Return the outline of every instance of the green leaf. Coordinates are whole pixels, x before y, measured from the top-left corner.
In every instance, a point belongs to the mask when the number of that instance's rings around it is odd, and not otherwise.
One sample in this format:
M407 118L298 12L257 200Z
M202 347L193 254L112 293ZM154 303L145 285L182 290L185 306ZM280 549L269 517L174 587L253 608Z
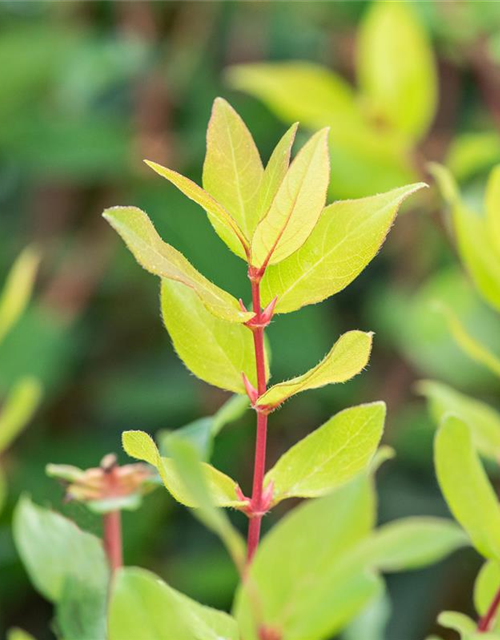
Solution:
M204 472L204 464L200 462L199 457L195 449L189 442L179 440L170 444L178 473L182 480L186 491L193 497L198 507L193 513L204 525L215 533L221 539L239 572L243 577L246 551L245 544L240 534L231 524L226 514L218 508L213 499L210 485Z
M456 550L468 544L468 540L465 534L454 522L444 519L428 517L410 517L387 524L376 530L367 541L366 546L368 555L377 569L384 572L394 572L420 568L433 564Z
M147 462L157 468L164 484L168 491L177 501L186 506L193 508L199 507L195 496L190 493L177 470L174 460L170 458L162 458L154 441L147 433L140 431L125 431L122 435L122 442L124 449L129 456ZM216 506L237 507L243 505L238 499L236 493L237 484L228 476L206 463L202 463L203 474L209 489L211 498Z
M437 105L437 77L436 66L431 45L424 29L420 24L410 5L403 3L379 2L373 4L363 21L358 38L358 49L357 53L358 75L361 91L373 118L395 128L413 140L420 139L427 131L434 117Z
M464 640L469 640L469 635L474 633L476 630L476 623L466 615L458 612L444 611L438 617L438 621L441 626L457 631Z
M386 627L389 621L391 612L391 604L387 594L384 591L379 597L371 601L368 605L347 629L342 636L342 640L381 640L385 640L386 636Z
M487 368L496 375L500 377L500 359L481 343L470 335L456 314L447 306L438 302L437 308L445 317L449 330L455 341L466 354L475 361Z
M32 417L40 402L42 391L41 387L38 381L30 377L26 377L17 382L15 386L3 403L0 413L0 453L8 447L21 430L25 427Z
M35 640L34 636L19 628L11 628L7 633L7 640Z
M110 602L109 621L109 640L179 640L240 640L236 623L228 614L202 605L173 589L151 572L137 568L120 569L115 578Z
M299 123L294 123L284 135L274 150L265 169L259 189L256 206L256 217L258 223L269 211L270 207L287 172L289 167L291 151Z
M479 615L482 616L487 612L490 606L500 589L500 564L494 560L489 560L482 567L475 582L474 589L474 601L475 607ZM494 629L500 629L500 621L497 619Z
M249 250L249 243L247 238L236 222L220 203L215 200L212 196L192 181L180 174L170 169L164 167L154 162L145 160L146 164L161 176L167 179L189 198L202 207L206 212L210 221L221 238L235 254L245 259Z
M500 413L485 403L469 397L440 382L432 381L420 381L417 387L419 392L428 398L431 413L436 423L440 423L446 414L454 414L468 424L471 431L474 446L480 454L495 461L500 460Z
M457 133L449 145L445 164L450 170L452 174L456 176L459 181L467 180L472 178L479 173L483 172L500 160L500 137L497 131L491 130L480 131Z
M256 205L263 174L263 166L256 146L252 136L241 118L231 106L223 98L217 98L214 102L207 132L207 151L203 171L203 185L205 190L228 211L246 237L250 239L259 220L259 212Z
M258 399L257 403L259 407L274 409L290 397L305 390L317 388L329 384L347 381L362 371L368 362L372 344L372 334L354 330L343 334L334 345L331 350L318 365L306 373L291 380L274 385Z
M0 469L0 513L1 513L6 501L7 497L7 485L5 475L3 470L1 466Z
M20 500L14 515L13 533L17 549L33 584L44 597L56 604L57 621L64 637L70 637L75 640L100 640L105 638L107 592L109 577L109 570L101 542L98 538L77 528L75 524L55 512L39 507L25 497Z
M182 283L195 292L202 302L211 313L224 320L242 323L251 318L253 314L242 312L238 302L235 298L212 283L196 270L181 253L171 246L161 240L149 218L144 212L135 207L114 207L104 211L103 216L120 235L140 265L149 272L160 277Z
M328 129L323 129L314 135L304 146L293 161L277 191L267 214L259 223L252 238L251 251L251 263L257 267L280 262L300 248L315 227L326 201L326 193L330 176L328 149Z
M485 198L486 220L486 229L488 236L496 250L498 259L500 260L500 165L497 165L491 172L489 176L487 186Z
M438 481L447 503L454 516L467 532L473 544L482 555L488 558L500 558L500 508L495 494L473 446L471 431L464 422L453 416L449 416L444 419L435 439L435 462Z
M304 503L289 513L268 533L259 546L250 568L247 583L251 586L246 589L240 587L236 597L235 613L244 640L257 640L251 587L254 586L258 597L259 622L280 632L285 640L317 640L334 635L354 617L378 591L381 583L372 575L342 569L342 557L370 532L374 522L374 495L367 477L359 477L327 496Z
M277 295L278 301L275 309L277 313L291 312L307 304L319 302L343 289L354 280L377 254L386 237L401 204L409 195L426 186L422 182L393 190L387 193L360 199L335 202L325 208L316 227L306 242L298 251L282 262L267 269L262 282L262 295L264 304L268 304Z
M7 277L0 299L0 343L10 330L24 311L30 299L40 259L39 253L29 246L19 255Z
M256 387L256 375L255 352L252 334L248 328L241 324L220 319L208 311L194 291L175 281L163 280L161 288L161 305L164 324L170 335L177 354L192 373L209 384L237 393L246 393L242 378L243 371Z
M384 402L377 402L347 409L337 414L322 426L295 445L280 458L277 463L266 475L265 484L273 482L273 505L290 497L310 498L322 496L349 480L368 465L374 454L382 435L386 410Z

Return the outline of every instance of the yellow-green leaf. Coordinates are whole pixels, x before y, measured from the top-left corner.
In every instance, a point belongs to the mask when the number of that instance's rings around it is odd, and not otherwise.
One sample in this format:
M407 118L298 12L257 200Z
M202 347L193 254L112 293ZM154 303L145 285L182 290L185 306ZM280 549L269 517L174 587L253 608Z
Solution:
M471 431L474 445L480 454L497 462L500 458L500 413L485 403L465 395L442 383L435 381L423 381L418 383L417 390L428 398L430 410L435 421L439 424L447 413L455 415L467 423Z
M485 346L468 333L466 329L455 313L448 307L440 303L437 308L443 313L447 322L451 334L456 342L469 357L486 367L496 375L500 377L500 359Z
M412 139L419 139L426 133L434 117L437 103L437 79L436 66L431 45L425 31L411 7L408 3L388 2L378 1L372 5L363 21L358 39L357 59L360 88L370 113L374 119L387 123Z
M306 373L288 381L276 384L260 397L257 402L258 406L265 408L275 408L292 396L305 390L317 388L329 384L347 381L362 371L368 362L372 344L372 334L354 330L343 334L334 345L331 350L318 365Z
M186 506L193 508L200 507L190 493L179 475L174 462L171 458L161 457L154 441L147 433L140 431L125 431L122 435L122 442L125 452L132 457L146 462L156 467L167 490L177 501ZM216 506L237 507L242 504L238 499L236 493L237 484L228 476L219 471L207 463L201 463L205 479L209 487L211 498Z
M27 377L20 380L15 386L5 400L0 410L0 453L9 446L12 441L27 424L38 406L41 398L42 390L38 381L33 378Z
M335 202L324 209L317 225L304 245L287 259L267 269L261 284L264 305L278 295L278 301L275 309L277 313L291 312L305 305L318 302L340 291L356 278L359 274L376 255L385 239L401 204L407 196L426 186L422 183L417 183L378 195L360 199Z
M251 251L251 262L256 267L269 264L274 264L288 257L302 245L310 234L317 222L326 200L326 193L329 181L328 129L323 129L317 133L305 144L291 164L279 188L266 216L259 223L252 238Z
M476 630L476 623L469 617L459 612L449 611L442 611L437 618L440 625L446 628L452 629L457 632L458 632L462 640L472 640L472 635Z
M382 435L386 410L384 402L377 402L347 409L339 413L295 445L280 458L276 464L266 475L265 484L272 482L274 486L273 495L273 505L290 497L313 498L330 492L336 487L348 481L368 465L374 454Z
M474 601L475 607L479 615L484 615L488 610L492 602L500 588L500 563L495 560L488 560L482 567L476 579L474 587ZM492 629L500 630L500 620L497 619L496 623Z
M500 165L497 165L491 172L488 179L485 200L487 234L491 240L496 252L498 260L500 261Z
M0 342L16 322L26 307L30 298L40 259L39 253L30 247L24 250L18 257L9 273L0 298Z
M236 255L246 259L249 243L247 238L234 219L225 209L222 205L218 202L208 193L198 185L184 176L172 170L150 161L145 161L148 166L161 176L167 179L189 198L202 207L206 212L214 228L221 238Z
M181 253L161 239L147 215L137 207L115 207L105 210L103 216L120 235L140 265L149 272L160 277L180 282L194 291L209 311L221 319L233 322L246 322L253 314L242 312L238 302L235 298L212 283L196 270Z
M298 127L298 123L294 123L284 135L275 148L266 166L260 186L256 206L257 216L257 223L267 214L279 188L283 181L289 167L291 152L296 133Z
M438 481L450 510L469 535L472 543L484 557L500 559L500 509L497 498L472 443L472 436L469 427L461 420L454 416L448 416L444 420L436 436L435 445L435 462Z
M256 386L255 350L251 331L242 324L228 322L215 316L207 310L193 290L175 281L163 280L161 288L161 303L163 320L179 356L188 368L198 377L208 383L236 393L245 393L242 377L243 371L252 383Z
M35 640L34 636L19 628L11 628L7 633L7 640Z
M207 150L203 170L203 187L230 214L247 238L251 238L259 219L256 205L263 172L260 156L252 136L241 118L231 106L223 98L217 98L214 102L207 133Z

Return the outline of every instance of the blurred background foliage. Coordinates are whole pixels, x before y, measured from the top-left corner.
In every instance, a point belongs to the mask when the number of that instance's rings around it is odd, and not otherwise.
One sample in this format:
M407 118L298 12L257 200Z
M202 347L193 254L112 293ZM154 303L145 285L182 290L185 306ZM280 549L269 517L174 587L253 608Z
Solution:
M91 532L100 533L100 520L81 507L62 503L62 489L44 475L47 462L94 467L107 452L120 452L120 434L125 429L172 430L216 411L226 396L191 377L176 357L160 321L158 283L141 271L99 215L106 206L131 203L147 210L162 236L185 254L199 270L238 297L250 298L243 266L216 237L202 211L142 165L142 157L155 160L200 181L205 131L213 98L222 94L241 112L266 159L286 125L264 102L233 88L226 68L237 63L300 60L319 63L355 85L356 34L370 2L81 2L0 2L0 269L3 280L23 246L35 243L42 257L34 298L21 320L0 345L0 399L23 376L34 376L43 386L43 401L31 424L1 457L8 484L7 504L0 516L0 636L9 626L20 625L42 640L50 638L50 607L33 591L14 551L10 529L13 505L24 491L41 504L53 505ZM444 207L434 187L418 205L402 214L379 257L346 291L324 304L279 317L269 330L275 380L288 377L315 365L342 331L355 328L377 332L370 369L350 383L300 396L272 417L269 463L302 436L345 407L379 399L387 401L389 412L385 440L398 454L379 474L381 522L410 514L446 514L432 468L433 424L413 382L430 376L498 406L498 388L493 376L469 360L454 343L434 300L445 301L494 352L500 353L498 321L477 295L458 264ZM500 6L497 2L408 2L433 45L438 75L437 110L426 137L415 144L412 171L425 175L425 160L445 161L455 174L469 202L480 203L487 171L500 160ZM150 567L175 587L208 604L228 608L237 576L218 542L161 490L148 496L139 512L124 515L126 563ZM437 612L443 609L471 611L471 585L480 562L473 552L463 552L435 568L389 579L392 613L386 633L373 640L419 640L433 630ZM222 433L215 443L213 463L240 480L244 491L250 487L253 446L253 416L249 413ZM352 172L347 182L333 175L331 197L353 197L375 189L376 175Z

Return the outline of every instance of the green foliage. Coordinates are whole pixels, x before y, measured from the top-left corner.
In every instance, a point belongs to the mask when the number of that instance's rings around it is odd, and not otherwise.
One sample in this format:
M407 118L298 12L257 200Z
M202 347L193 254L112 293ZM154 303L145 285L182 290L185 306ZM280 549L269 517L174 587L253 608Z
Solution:
M35 379L30 377L26 377L18 381L7 397L4 401L0 415L0 453L8 447L14 439L30 420L40 402L42 391L40 383Z
M266 475L265 484L273 482L273 503L276 504L282 500L293 497L311 498L325 495L354 477L370 463L382 436L386 410L384 402L378 402L347 409L337 414L315 431L296 444L281 457L276 464Z
M105 637L106 619L106 606L109 572L101 542L94 536L82 531L72 522L54 512L37 506L27 498L22 498L17 507L14 519L14 536L17 549L33 583L41 594L56 605L56 623L62 636L78 640L94 640Z
M7 636L7 640L35 640L34 637L23 630L19 628L13 628L8 631Z
M461 613L448 611L443 611L438 618L438 622L443 626L447 628L452 629L460 634L460 637L467 639L475 632L476 628L475 622L467 616Z
M500 559L500 508L495 494L473 445L471 431L465 422L452 415L444 418L435 440L435 461L438 480L444 496L452 513L468 534L472 543L484 557Z
M487 612L493 600L500 588L500 564L495 560L488 560L481 569L477 577L474 587L474 601L475 607L479 615L482 616ZM498 619L493 629L500 630L500 622Z
M423 381L418 384L418 391L428 398L430 411L437 425L441 423L447 414L453 414L466 422L471 432L474 446L481 455L496 461L500 458L500 414L494 409L485 403L465 395L442 383L435 381Z
M137 568L121 569L114 579L110 604L108 636L110 640L135 640L139 638L146 640L163 640L170 638L177 640L240 640L236 622L227 614L201 605L170 587L151 572Z
M173 459L161 457L155 442L149 435L141 431L125 431L122 436L123 447L130 456L148 463L156 467L165 486L171 495L180 503L192 507L199 507L195 497L187 488L179 475ZM237 497L236 490L237 484L228 476L219 471L207 463L202 463L204 476L209 488L211 498L217 506L232 507L242 506Z
M359 331L349 331L341 336L323 360L315 367L306 373L290 380L275 385L258 398L258 406L263 407L275 408L292 396L303 391L321 387L328 384L343 382L350 379L362 371L368 362L372 344L372 334Z
M317 225L304 245L290 257L266 270L262 283L264 305L268 303L277 295L276 313L285 313L293 311L305 305L319 302L339 292L351 283L376 255L383 244L400 206L404 199L425 185L420 183L396 189L387 193L361 199L335 202L324 209Z

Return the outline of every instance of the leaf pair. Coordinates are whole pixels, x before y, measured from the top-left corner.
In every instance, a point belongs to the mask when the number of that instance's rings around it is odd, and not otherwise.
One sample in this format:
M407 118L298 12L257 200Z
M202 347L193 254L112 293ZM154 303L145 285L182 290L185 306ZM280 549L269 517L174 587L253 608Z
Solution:
M265 169L262 165L258 151L251 135L241 118L225 100L218 98L214 103L207 134L207 150L203 173L204 189L177 173L150 161L149 166L176 186L185 194L205 209L214 228L231 250L257 268L283 260L299 248L307 238L314 227L324 206L329 178L329 168L327 144L328 130L321 130L307 142L289 167L290 154L297 127L293 126L277 145Z
M345 197L361 196L386 190L413 180L416 175L408 152L417 140L424 136L433 119L437 102L437 78L436 67L429 39L410 7L400 3L377 2L373 4L363 20L357 40L357 67L359 92L355 92L344 79L324 68L310 63L296 62L239 65L229 69L228 78L231 85L261 99L282 119L289 122L298 121L312 129L331 125L332 188L336 196Z

